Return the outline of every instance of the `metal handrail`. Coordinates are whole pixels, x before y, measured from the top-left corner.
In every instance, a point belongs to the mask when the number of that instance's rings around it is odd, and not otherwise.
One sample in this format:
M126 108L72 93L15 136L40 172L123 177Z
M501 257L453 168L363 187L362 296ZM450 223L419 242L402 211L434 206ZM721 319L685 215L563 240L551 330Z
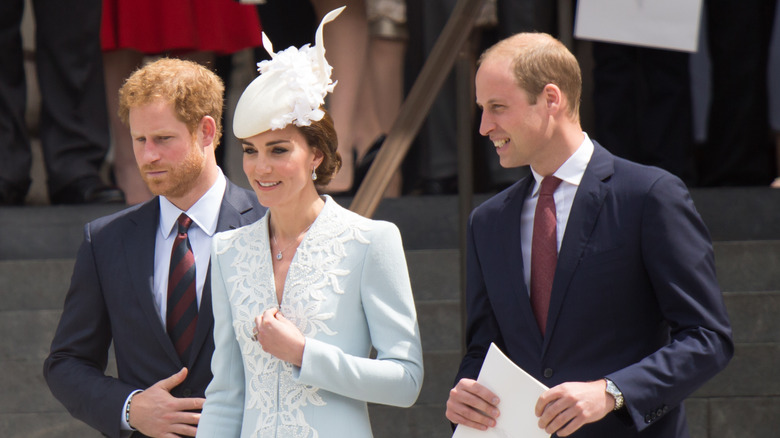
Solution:
M410 92L400 109L399 114L357 192L350 206L351 210L367 217L372 217L393 175L399 168L433 103L464 45L471 35L480 9L487 0L459 0L441 34L434 46Z

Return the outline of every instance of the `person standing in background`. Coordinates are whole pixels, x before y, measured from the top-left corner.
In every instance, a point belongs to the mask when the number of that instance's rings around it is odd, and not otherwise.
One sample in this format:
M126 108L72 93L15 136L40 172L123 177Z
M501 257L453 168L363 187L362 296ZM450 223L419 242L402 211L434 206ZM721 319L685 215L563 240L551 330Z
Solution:
M689 54L684 52L614 43L593 42L592 47L594 66L593 74L594 84L593 94L595 127L595 136L615 155L641 164L657 166L674 174L690 185L695 184L693 140L693 122L689 62Z
M99 175L109 144L109 136L99 35L101 10L100 0L77 0L65 2L33 0L36 44L35 59L41 98L40 122L38 127L46 170L49 199L52 204L74 204L124 202L122 192L105 184ZM21 34L20 30L25 0L3 0L0 4L0 53L4 54L0 66L0 205L22 205L29 189L32 154L25 116L27 94Z
M133 156L131 140L127 128L117 116L118 102L117 92L129 75L142 65L146 56L166 55L194 61L215 70L215 55L231 54L243 49L261 46L261 24L252 6L242 5L232 0L179 0L175 1L133 0L103 0L101 40L106 81L106 88L113 143L114 175L118 185L125 193L127 204L132 205L147 201L153 196L142 179ZM222 72L217 72L226 80Z
M699 185L707 187L726 186L769 185L776 176L773 171L775 164L771 158L773 146L769 121L767 76L770 42L777 0L760 0L753 2L747 7L741 3L725 0L711 0L704 2L708 33L708 41L712 75L711 96L706 142L698 154Z

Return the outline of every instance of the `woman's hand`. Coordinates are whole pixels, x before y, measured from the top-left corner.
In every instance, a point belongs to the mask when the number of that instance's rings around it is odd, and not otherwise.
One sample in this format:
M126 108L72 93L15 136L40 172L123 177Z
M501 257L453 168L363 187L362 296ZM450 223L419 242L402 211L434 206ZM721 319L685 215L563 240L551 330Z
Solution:
M305 338L301 332L293 323L283 316L281 312L275 308L265 310L260 316L255 317L256 331L256 338L261 345L263 350L282 360L289 362L299 367L301 366L303 353L305 344Z

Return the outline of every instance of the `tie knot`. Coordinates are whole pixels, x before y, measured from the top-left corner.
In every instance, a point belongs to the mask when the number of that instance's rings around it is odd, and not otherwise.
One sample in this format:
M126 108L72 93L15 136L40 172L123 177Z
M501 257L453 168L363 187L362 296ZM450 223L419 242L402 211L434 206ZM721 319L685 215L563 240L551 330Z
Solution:
M540 196L545 195L552 195L562 181L562 180L551 175L543 178L540 187Z
M183 234L187 233L188 229L191 225L193 220L184 213L182 213L179 217L177 221L178 225L178 232L179 234Z

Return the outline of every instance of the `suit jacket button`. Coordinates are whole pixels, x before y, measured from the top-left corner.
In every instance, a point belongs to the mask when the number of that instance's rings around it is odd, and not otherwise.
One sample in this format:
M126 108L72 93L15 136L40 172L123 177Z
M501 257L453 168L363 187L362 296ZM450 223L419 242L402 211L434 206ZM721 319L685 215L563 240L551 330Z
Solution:
M547 378L551 378L553 375L553 370L550 368L546 368L543 373L544 377Z
M652 422L652 419L650 414L646 414L644 419L646 424L648 424Z
M190 397L192 393L191 389L187 388L185 388L182 392L182 396L186 398L186 397Z

